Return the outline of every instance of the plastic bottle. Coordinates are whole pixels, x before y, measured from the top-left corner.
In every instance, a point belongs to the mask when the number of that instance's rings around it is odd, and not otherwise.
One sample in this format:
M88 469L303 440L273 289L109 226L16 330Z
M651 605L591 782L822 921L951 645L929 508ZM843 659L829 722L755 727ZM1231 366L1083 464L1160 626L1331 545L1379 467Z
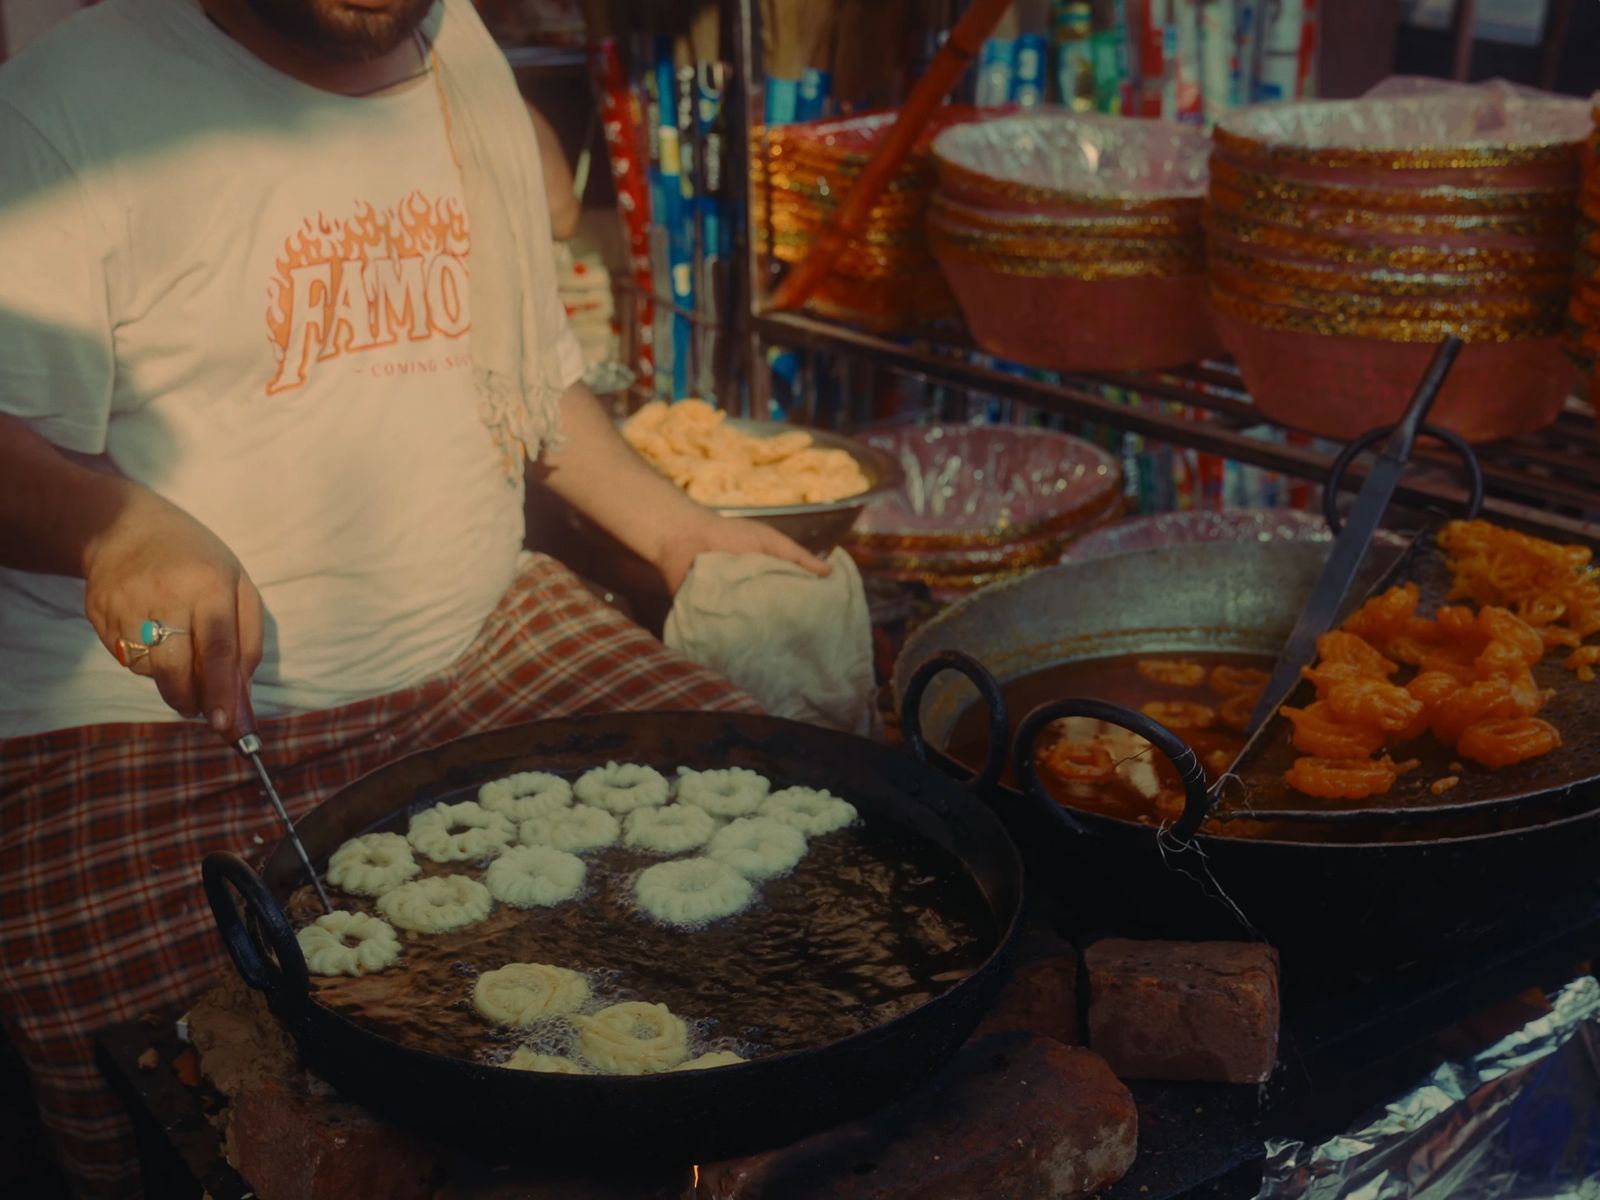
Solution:
M1057 85L1061 105L1085 113L1096 108L1093 48L1093 16L1090 4L1083 0L1073 0L1057 7L1055 28Z

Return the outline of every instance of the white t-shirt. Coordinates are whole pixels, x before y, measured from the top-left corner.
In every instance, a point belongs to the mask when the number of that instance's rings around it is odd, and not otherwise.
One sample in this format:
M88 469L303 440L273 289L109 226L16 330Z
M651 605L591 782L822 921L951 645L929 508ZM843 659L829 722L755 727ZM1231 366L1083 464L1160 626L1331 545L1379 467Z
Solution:
M326 94L269 68L213 26L195 0L107 0L56 29L0 70L0 408L67 450L107 454L119 470L195 515L234 551L262 594L266 616L265 655L252 690L259 715L332 707L407 686L439 671L463 651L510 583L523 534L521 485L507 480L478 407L467 338L470 230L433 80L378 98ZM106 652L84 616L81 580L0 570L0 737L116 721L177 719L148 680L126 671ZM526 121L502 62L471 74L509 93L507 111ZM564 383L582 374L581 352L568 330L557 348Z

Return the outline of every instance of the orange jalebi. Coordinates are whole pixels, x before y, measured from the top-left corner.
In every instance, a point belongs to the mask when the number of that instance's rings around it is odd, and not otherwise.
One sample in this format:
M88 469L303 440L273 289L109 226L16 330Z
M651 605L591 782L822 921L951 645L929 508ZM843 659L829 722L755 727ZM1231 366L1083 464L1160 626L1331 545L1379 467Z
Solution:
M1399 665L1386 658L1362 638L1354 634L1336 630L1323 635L1318 640L1317 644L1321 662L1347 664L1373 676L1385 678L1395 673Z
M1087 742L1078 742L1063 738L1054 744L1043 758L1043 766L1062 779L1074 782L1097 782L1109 779L1116 773L1115 763L1110 752L1101 740L1097 739Z
M1546 754L1562 744L1559 732L1548 722L1533 716L1521 716L1478 723L1468 727L1462 734L1457 748L1462 755L1492 769L1496 769Z
M1211 688L1217 695L1229 697L1250 693L1259 696L1270 679L1268 672L1255 668L1234 666L1223 664L1212 668L1209 681Z
M1374 728L1385 733L1396 734L1410 727L1424 710L1424 705L1404 688L1383 680L1364 678L1341 681L1330 688L1326 702L1333 715L1341 721Z
M1583 682L1592 682L1596 679L1595 665L1600 662L1600 646L1591 645L1578 648L1564 662L1564 666L1576 672L1578 679Z
M1217 714L1215 709L1201 703L1179 700L1166 701L1159 700L1148 702L1141 706L1141 712L1175 731L1195 731L1207 729L1216 723Z
M1405 632L1420 600L1420 588L1412 583L1390 589L1381 595L1370 599L1344 622L1342 629L1371 643L1380 643Z
M1372 760L1384 745L1406 741L1427 731L1478 764L1495 769L1547 753L1561 745L1559 731L1536 715L1551 696L1535 682L1530 668L1556 647L1570 650L1563 663L1585 683L1595 679L1600 647L1581 644L1600 629L1600 579L1587 548L1559 545L1478 521L1450 523L1438 537L1455 579L1451 597L1476 603L1442 605L1431 619L1417 616L1420 588L1405 583L1369 600L1339 629L1318 640L1319 660L1302 673L1315 685L1318 701L1302 709L1286 707L1280 711L1294 724L1293 744L1307 754L1285 774L1290 786L1311 795L1357 799L1386 792L1393 781L1390 760ZM1418 670L1402 687L1389 681L1401 663Z
M1296 760L1286 774L1286 780L1297 790L1309 795L1327 798L1363 799L1375 795L1387 794L1400 774L1413 767L1415 763L1397 764L1387 757L1376 760L1365 758L1342 759L1318 757L1304 757Z
M1445 553L1455 581L1452 598L1467 598L1481 605L1505 606L1538 632L1548 648L1557 645L1575 646L1600 630L1600 574L1591 564L1592 553L1587 547L1557 544L1478 520L1450 522L1440 533L1438 541Z
M1514 678L1498 676L1478 681L1460 688L1433 709L1430 724L1436 737L1445 744L1455 745L1469 726L1485 721L1534 715L1542 705L1543 696L1525 667L1522 675Z
M1297 749L1316 757L1328 759L1364 759L1376 753L1383 745L1383 734L1377 730L1339 720L1332 712L1327 702L1319 701L1301 709L1285 706L1279 710L1294 726L1293 743Z
M1190 688L1197 687L1206 681L1206 669L1201 663L1185 659L1139 659L1135 668L1142 677L1163 685Z
M1226 727L1239 733L1249 732L1250 721L1263 689L1257 689L1252 691L1236 693L1223 702L1218 711L1220 720Z

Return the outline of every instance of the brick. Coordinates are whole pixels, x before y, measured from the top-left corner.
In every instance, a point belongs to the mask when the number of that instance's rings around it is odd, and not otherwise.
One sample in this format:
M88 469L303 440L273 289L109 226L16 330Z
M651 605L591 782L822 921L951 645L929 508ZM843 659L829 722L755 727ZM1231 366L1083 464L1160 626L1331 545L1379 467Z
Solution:
M610 1178L565 1171L527 1166L475 1167L464 1165L435 1196L433 1200L681 1200L690 1192L691 1168L665 1170L649 1174Z
M437 1161L433 1151L353 1105L308 1095L285 1082L259 1081L244 1087L230 1102L224 1147L227 1157L261 1200L350 1200L354 1197L380 1197L384 1200L430 1200L436 1188Z
M1279 1024L1278 958L1274 949L1257 943L1196 943L1110 939L1095 943L1085 953L1090 989L1089 1044L1106 1059L1119 1078L1254 1083L1267 1081L1275 1065Z
M199 1055L201 1075L225 1096L232 1097L253 1084L271 1080L288 1080L301 1074L297 1052L290 1038L267 1010L264 998L244 983L233 970L227 970L216 985L197 1002L187 1016L190 1041Z
M736 1196L744 1200L1068 1200L1090 1196L1122 1176L1135 1159L1138 1117L1132 1096L1097 1054L1047 1037L997 1033L970 1043L920 1092L881 1112L768 1153L705 1167L694 1195L699 1200Z
M1068 1045L1078 1044L1078 956L1069 946L1067 953L1025 961L1016 966L992 1008L979 1025L974 1038L1005 1032L1020 1032L1046 1036Z

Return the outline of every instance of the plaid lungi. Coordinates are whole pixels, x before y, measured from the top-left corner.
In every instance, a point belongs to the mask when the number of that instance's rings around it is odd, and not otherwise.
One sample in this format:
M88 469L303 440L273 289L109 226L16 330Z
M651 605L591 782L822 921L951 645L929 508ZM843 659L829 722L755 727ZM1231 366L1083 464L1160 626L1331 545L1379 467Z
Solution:
M138 1195L130 1125L94 1066L89 1036L98 1029L192 1002L226 961L200 886L200 862L209 852L232 849L254 859L281 834L249 766L205 727L178 721L84 727L0 742L0 1021L30 1068L42 1114L76 1190L87 1197ZM274 781L297 819L360 775L406 753L474 732L534 719L593 712L654 709L755 710L753 702L722 679L682 658L591 595L576 578L548 557L530 556L472 645L443 675L409 689L329 711L262 721L258 726Z

